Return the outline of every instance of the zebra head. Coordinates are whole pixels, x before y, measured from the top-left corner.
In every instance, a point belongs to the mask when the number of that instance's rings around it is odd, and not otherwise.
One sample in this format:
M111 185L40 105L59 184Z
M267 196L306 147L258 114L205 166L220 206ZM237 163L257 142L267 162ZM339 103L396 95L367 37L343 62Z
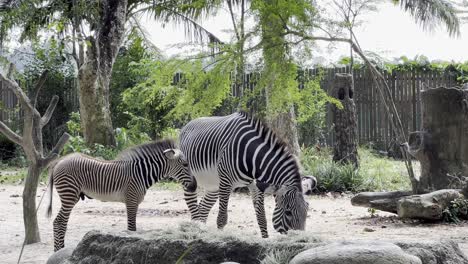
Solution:
M276 205L274 210L273 217L273 226L277 232L285 234L289 230L304 230L307 216L308 204L305 200L302 192L299 188L293 187L282 187L276 191L275 198Z
M197 188L197 182L195 178L191 172L187 161L183 153L178 149L167 149L163 151L163 152L168 161L169 167L167 177L174 179L181 183L184 187L184 190L190 192L195 192Z

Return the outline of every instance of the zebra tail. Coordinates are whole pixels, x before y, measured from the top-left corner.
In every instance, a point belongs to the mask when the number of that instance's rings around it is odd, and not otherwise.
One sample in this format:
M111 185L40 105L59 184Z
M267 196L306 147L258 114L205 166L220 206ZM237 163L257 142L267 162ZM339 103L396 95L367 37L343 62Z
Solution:
M52 164L50 164L48 169L49 179L49 190L48 188L49 194L49 201L47 211L47 218L51 218L52 214L52 207L53 189L53 174L55 166L58 162L56 161L57 162L52 162Z

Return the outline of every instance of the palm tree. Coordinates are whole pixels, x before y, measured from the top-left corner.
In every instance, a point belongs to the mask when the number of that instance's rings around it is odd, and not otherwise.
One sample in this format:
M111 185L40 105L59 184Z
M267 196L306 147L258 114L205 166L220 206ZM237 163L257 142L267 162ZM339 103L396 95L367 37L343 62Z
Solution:
M444 24L450 36L458 35L460 32L460 21L457 15L457 11L454 5L451 1L443 0L392 0L396 3L399 3L400 7L405 11L410 13L414 18L416 22L422 25L424 29L431 29L440 24Z
M187 25L187 32L198 38L208 39L212 42L220 41L216 37L198 24L196 20L209 14L212 8L216 8L216 2L208 0L203 6L193 5L193 1L183 0L156 1L150 0L104 0L98 1L72 0L5 0L0 2L0 39L5 40L10 29L21 29L21 41L28 39L35 40L41 30L48 30L50 26L58 31L58 37L70 48L63 53L71 51L70 56L75 60L78 70L78 76L81 118L85 138L88 144L99 143L112 146L115 142L110 114L109 97L109 87L113 64L124 38L128 21L143 13L151 13L155 19L166 20L174 20L178 23ZM27 222L38 223L34 206L26 206L28 201L24 200L24 215L33 219L25 222L26 243L32 243L40 241L38 225L26 225ZM32 189L36 190L39 178L28 172L24 193Z

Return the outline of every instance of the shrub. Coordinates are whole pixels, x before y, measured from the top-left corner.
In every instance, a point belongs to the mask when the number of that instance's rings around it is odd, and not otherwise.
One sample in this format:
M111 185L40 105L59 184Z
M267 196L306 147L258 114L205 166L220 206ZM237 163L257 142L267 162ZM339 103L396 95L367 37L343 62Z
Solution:
M116 147L107 147L100 144L95 144L91 147L86 144L84 139L81 135L81 126L79 113L71 113L70 119L67 123L67 127L68 131L71 136L64 148L63 153L65 155L71 153L77 152L96 157L107 159L107 160L114 159L120 151L132 146L137 145L150 140L149 136L143 132L128 130L124 128L119 128L115 129L116 143Z
M458 223L463 219L468 219L468 200L464 198L458 198L450 202L450 206L443 211L443 218L445 222Z
M359 148L358 152L360 156L360 167L356 170L352 164L339 164L332 161L331 150L326 148L319 150L307 148L302 151L301 162L304 168L305 174L311 174L317 178L317 190L320 192L327 192L331 191L338 192L342 192L349 191L353 192L370 191L382 191L410 189L410 182L406 173L406 169L403 161L393 160L389 158L380 157L372 153L372 151L366 148Z

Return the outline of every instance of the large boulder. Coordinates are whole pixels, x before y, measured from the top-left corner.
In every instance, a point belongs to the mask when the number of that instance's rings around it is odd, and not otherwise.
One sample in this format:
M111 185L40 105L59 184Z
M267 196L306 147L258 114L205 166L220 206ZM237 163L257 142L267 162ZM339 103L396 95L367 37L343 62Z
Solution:
M309 250L316 255L324 257L322 262L293 262L291 263L319 263L323 264L334 263L342 264L365 263L380 264L392 263L419 264L468 264L468 260L454 242L403 243L371 241L335 242L324 242L314 238L313 234L305 232L291 232L287 235L266 239L261 239L256 235L241 235L235 230L209 230L206 226L194 223L185 223L177 228L172 228L142 232L134 232L104 233L96 231L91 231L84 237L65 264L110 263L114 264L125 263L155 263L162 264L169 263L173 264L181 260L186 264L217 264L225 262L232 262L253 264L258 263L289 263L293 258L297 261L302 251ZM332 252L328 255L339 257L346 255L350 261L326 262L324 255L326 251Z
M387 242L365 241L357 241L353 242L338 242L327 245L309 249L296 255L290 262L290 264L373 264L422 264L422 261L417 257L404 252L401 248L394 244Z
M413 195L401 198L397 203L397 212L399 217L404 218L409 218L431 220L441 220L443 217L443 212L450 204L450 202L458 198L462 198L463 196L459 190L449 189L444 189L425 194L417 195Z
M394 243L402 248L406 252L416 256L420 258L423 264L464 264L468 263L468 259L466 257L459 248L458 244L453 241L447 240L436 242L417 242L419 243L411 242L412 243L404 242L400 242Z

